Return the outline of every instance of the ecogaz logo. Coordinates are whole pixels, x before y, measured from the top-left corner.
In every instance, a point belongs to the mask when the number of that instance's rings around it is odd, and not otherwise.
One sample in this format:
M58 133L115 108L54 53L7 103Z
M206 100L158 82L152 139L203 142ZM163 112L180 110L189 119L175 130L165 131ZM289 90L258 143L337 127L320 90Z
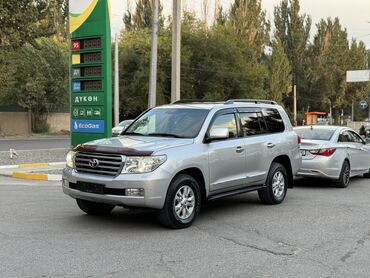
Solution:
M71 131L77 133L104 133L104 130L105 124L104 120L73 120L72 118L71 123Z

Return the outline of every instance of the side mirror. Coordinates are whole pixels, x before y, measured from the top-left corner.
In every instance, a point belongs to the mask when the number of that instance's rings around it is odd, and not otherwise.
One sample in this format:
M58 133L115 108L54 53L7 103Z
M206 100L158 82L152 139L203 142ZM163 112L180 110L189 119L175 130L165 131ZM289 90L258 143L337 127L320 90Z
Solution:
M229 132L228 128L215 128L210 130L210 134L208 140L210 141L215 140L228 139L229 137Z

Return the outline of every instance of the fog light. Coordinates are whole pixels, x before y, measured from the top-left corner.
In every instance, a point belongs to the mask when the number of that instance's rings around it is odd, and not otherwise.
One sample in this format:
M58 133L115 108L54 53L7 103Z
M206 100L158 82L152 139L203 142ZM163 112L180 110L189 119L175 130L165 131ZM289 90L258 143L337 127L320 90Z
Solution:
M144 189L142 188L138 188L140 189L126 189L126 196L136 197L143 196L144 196Z

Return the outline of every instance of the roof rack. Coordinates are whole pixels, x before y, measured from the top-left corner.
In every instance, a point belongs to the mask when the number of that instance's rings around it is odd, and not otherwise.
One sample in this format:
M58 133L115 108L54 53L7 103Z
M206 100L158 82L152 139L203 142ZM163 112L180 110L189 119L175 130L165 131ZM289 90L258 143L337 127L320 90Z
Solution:
M269 100L250 99L229 99L231 100L227 100L224 104L232 104L236 102L241 102L252 103L259 104L257 103L270 104L277 105L277 102Z
M183 100L178 100L171 103L172 104L183 104L200 103L223 103L221 102L207 100L203 100L189 99L181 99Z

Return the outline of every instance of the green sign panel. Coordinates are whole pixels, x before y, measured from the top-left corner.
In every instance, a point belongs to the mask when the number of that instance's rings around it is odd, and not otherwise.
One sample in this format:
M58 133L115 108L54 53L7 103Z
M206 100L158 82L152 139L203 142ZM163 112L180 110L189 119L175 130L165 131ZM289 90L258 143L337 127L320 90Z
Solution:
M109 0L69 0L69 12L71 39L70 46L71 82L70 86L71 90L71 142L73 146L89 141L111 136L112 126L112 110L111 57L111 42L109 12Z

